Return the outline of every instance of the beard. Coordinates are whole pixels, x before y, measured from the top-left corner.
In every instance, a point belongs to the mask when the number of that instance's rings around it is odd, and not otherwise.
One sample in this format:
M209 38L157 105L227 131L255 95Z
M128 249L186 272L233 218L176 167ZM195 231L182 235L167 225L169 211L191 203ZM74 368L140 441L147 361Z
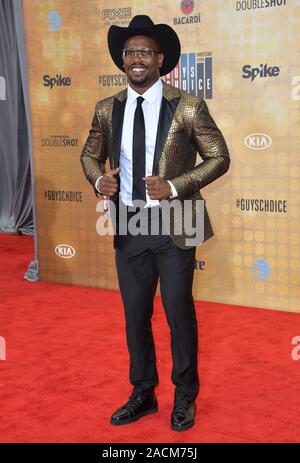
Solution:
M148 82L148 78L146 76L145 78L141 80L137 80L133 78L131 78L129 79L132 84L138 87L142 87L146 86Z
M129 73L127 75L129 82L133 85L138 87L142 87L146 86L149 82L149 76L145 75L144 77L138 76L137 77L133 76ZM143 65L144 68L147 72L147 66ZM136 66L135 65L135 64L131 66L132 67Z

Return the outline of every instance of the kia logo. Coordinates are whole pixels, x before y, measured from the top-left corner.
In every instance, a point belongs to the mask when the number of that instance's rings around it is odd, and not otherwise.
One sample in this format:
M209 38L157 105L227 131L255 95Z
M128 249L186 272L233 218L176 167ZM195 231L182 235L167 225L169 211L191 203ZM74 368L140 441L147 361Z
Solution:
M61 245L57 245L55 249L55 252L58 257L65 258L65 259L74 257L75 253L76 253L74 248L71 246L67 244L59 244Z
M262 150L267 148L271 146L272 142L272 140L270 136L262 133L254 133L249 135L245 138L244 143L249 149L258 150Z

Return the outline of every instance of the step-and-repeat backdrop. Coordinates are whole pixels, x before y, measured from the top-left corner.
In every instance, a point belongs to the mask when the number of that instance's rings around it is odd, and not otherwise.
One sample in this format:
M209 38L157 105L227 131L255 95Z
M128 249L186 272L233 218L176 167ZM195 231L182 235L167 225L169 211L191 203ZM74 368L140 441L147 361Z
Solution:
M126 77L114 66L107 49L107 31L111 24L126 26L135 14L148 14L157 23L167 23L175 29L181 39L182 53L178 67L165 80L205 100L228 144L232 160L229 172L203 190L215 233L213 238L198 248L195 263L194 295L196 299L300 312L300 300L300 126L300 2L296 0L191 1L97 0L23 0L29 68L36 197L39 272L40 280L118 289L111 236L98 236L96 228L100 215L97 199L81 168L80 154L88 133L97 100L116 93L126 86Z

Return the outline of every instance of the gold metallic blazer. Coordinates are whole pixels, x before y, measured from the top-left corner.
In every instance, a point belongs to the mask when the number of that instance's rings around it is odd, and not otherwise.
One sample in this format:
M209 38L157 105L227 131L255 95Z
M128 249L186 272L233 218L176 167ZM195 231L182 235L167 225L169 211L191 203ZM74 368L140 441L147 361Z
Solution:
M159 119L153 166L153 175L158 175L167 180L171 180L177 191L179 200L191 199L193 203L193 223L196 218L197 210L196 200L203 199L200 190L227 172L230 160L226 143L223 136L210 114L205 101L197 98L163 82L163 95ZM97 102L90 132L81 155L81 161L85 175L93 187L98 177L105 173L105 164L108 158L111 169L118 167L119 163L122 129L127 93L126 89L117 94ZM185 232L180 235L174 233L174 223L169 228L171 237L176 245L183 249L190 247L185 242L187 236ZM204 238L202 243L214 235L207 211L204 205ZM197 153L198 152L203 161L195 166ZM116 237L113 245L116 246Z

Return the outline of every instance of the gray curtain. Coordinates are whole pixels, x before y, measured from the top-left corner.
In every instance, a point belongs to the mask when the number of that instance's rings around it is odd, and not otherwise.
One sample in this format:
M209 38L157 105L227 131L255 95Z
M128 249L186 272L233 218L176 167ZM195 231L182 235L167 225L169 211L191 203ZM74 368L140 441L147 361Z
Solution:
M24 51L24 40L20 43L23 35L22 6L21 1L0 0L0 161L1 165L0 172L0 228L2 232L27 234L34 234L31 171L29 136L29 127L30 121L26 113L24 93L28 91L26 77L26 65Z
M25 235L35 235L34 225L35 221L35 213L33 193L33 180L31 126L27 74L25 42L22 5L22 0L0 0L0 232L11 233L19 233ZM37 281L37 259L29 264L29 270L25 276L27 280ZM37 255L37 243L35 238L35 260Z

